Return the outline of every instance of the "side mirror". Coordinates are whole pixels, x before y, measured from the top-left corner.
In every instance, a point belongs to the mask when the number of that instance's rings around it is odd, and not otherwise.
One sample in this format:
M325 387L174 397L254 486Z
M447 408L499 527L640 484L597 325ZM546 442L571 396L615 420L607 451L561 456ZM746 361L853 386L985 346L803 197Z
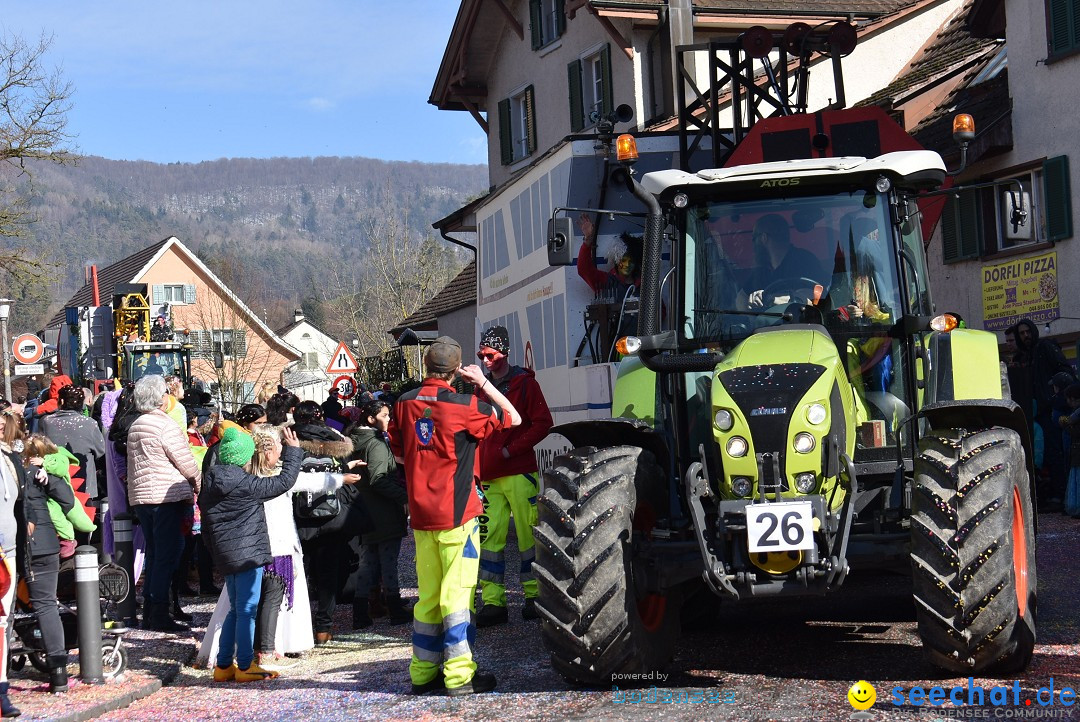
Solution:
M99 372L104 372L106 369L106 363L105 359L99 359L94 360L94 369Z
M574 229L573 220L568 216L563 215L549 220L548 225L548 263L552 266L566 266L573 265L574 259Z

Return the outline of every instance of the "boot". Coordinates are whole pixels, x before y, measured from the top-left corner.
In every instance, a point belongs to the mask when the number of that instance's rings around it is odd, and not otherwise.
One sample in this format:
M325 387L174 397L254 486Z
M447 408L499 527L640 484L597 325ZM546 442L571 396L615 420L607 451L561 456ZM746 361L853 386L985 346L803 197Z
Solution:
M412 605L401 598L400 592L388 592L386 596L386 602L390 625L397 625L411 623L413 620Z
M169 603L162 604L158 603L149 605L149 611L147 619L144 623L143 628L149 630L173 633L180 633L188 631L188 627L176 621L169 615Z
M11 718L21 716L21 711L13 705L8 696L9 686L9 682L4 682L0 684L0 715L4 718Z
M356 630L364 629L373 626L373 621L369 613L369 601L366 599L354 599L352 607L353 611L352 624L352 629Z
M49 691L54 694L65 693L68 691L67 655L51 655L47 657L49 672Z
M371 619L386 616L387 612L382 600L381 589L377 587L369 593L368 600L368 607Z
M171 614L172 618L179 622L187 623L192 621L193 617L182 609L179 598L178 589L174 587L173 592L173 598L171 610Z

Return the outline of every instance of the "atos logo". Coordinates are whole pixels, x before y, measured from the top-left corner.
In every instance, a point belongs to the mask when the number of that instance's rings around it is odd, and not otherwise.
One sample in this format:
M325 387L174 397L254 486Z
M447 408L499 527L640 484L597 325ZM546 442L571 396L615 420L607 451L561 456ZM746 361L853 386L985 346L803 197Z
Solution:
M761 407L750 410L750 416L761 416L784 415L787 413L786 407Z
M765 188L773 188L780 187L797 186L800 182L800 178L781 178L779 179L773 179L765 180L762 182L760 187Z

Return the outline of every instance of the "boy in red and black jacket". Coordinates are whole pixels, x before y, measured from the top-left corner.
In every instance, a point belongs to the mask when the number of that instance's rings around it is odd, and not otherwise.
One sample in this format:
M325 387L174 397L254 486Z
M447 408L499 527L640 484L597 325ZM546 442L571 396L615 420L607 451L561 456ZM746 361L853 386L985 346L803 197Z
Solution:
M483 510L477 491L476 444L494 431L520 425L520 417L508 400L486 380L479 366L461 367L461 346L449 336L441 336L428 348L424 358L426 376L422 386L399 397L390 430L392 452L405 469L411 522L414 531L419 598L414 608L413 653L410 669L413 694L428 694L445 689L450 696L491 691L497 684L493 674L476 671L470 641L473 637L471 614L479 564L479 525L476 518ZM458 394L448 383L456 375L485 389L496 406L469 395Z

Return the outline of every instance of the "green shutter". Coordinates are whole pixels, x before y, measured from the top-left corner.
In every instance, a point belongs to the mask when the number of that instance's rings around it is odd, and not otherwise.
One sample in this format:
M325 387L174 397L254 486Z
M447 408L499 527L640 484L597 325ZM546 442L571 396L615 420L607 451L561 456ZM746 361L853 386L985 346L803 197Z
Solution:
M581 131L585 125L582 94L582 64L580 60L575 60L568 65L568 77L570 120L571 131L575 133Z
M948 263L979 256L979 228L978 197L975 191L960 192L959 197L953 196L947 199L941 222L943 262Z
M980 254L980 223L979 196L977 191L961 192L958 205L959 211L959 249L961 258L977 258Z
M1052 241L1063 240L1072 237L1071 202L1070 180L1067 156L1058 156L1045 161L1043 167L1043 178L1047 240Z
M560 37L566 32L566 24L565 5L564 0L556 0L555 6L556 20L556 36Z
M602 79L602 114L605 116L609 115L614 111L611 65L611 51L610 44L606 44L603 48L600 55Z
M532 50L539 49L542 45L542 9L540 0L530 0L530 21Z
M526 128L527 140L526 138L527 155L531 154L536 151L537 143L536 115L535 110L534 88L530 85L525 89L524 100L526 107L527 126Z
M1047 10L1048 16L1050 55L1057 54L1070 50L1078 44L1077 29L1077 24L1080 19L1080 0L1048 0Z
M507 165L512 163L514 159L512 131L510 116L510 99L503 99L498 105L499 130L501 151L501 160L503 165Z

